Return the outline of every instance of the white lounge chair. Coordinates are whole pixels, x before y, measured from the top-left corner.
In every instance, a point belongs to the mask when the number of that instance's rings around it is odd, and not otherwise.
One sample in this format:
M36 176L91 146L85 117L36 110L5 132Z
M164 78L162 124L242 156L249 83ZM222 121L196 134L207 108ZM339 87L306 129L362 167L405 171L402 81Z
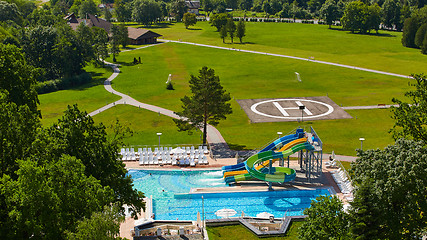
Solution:
M204 154L208 154L209 152L209 150L208 150L206 145L204 146L203 147Z

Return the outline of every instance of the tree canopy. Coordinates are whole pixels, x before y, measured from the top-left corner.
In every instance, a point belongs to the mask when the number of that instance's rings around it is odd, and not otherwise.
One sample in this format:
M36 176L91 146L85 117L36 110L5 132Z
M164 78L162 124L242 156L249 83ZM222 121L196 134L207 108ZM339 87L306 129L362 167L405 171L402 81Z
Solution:
M231 98L229 93L225 91L220 83L219 77L215 75L214 70L205 66L200 70L198 76L191 75L189 82L192 95L190 96L185 96L181 99L183 111L175 113L181 117L181 119L173 119L180 131L190 131L196 129L203 129L203 144L206 144L207 132L207 123L216 126L220 120L226 119L226 115L233 113L229 102Z
M196 24L197 23L196 14L192 13L185 13L183 16L183 21L186 28L188 28L188 26L192 26Z
M403 137L413 139L417 141L421 140L427 143L427 130L426 126L427 122L427 85L426 76L421 74L413 75L415 82L409 82L409 85L415 87L415 90L412 90L405 93L405 97L410 101L408 102L394 98L391 100L399 107L392 107L391 110L393 114L392 117L395 121L393 128L391 131L395 139Z
M387 147L383 150L370 150L358 152L359 158L352 165L352 170L353 182L358 186L362 186L365 184L369 186L369 197L370 201L360 204L356 204L359 211L363 209L360 205L368 207L375 218L376 230L381 234L377 236L382 239L420 239L427 226L427 217L425 213L427 206L427 149L425 143L426 142L402 139L398 139L395 144ZM356 193L355 202L359 196Z

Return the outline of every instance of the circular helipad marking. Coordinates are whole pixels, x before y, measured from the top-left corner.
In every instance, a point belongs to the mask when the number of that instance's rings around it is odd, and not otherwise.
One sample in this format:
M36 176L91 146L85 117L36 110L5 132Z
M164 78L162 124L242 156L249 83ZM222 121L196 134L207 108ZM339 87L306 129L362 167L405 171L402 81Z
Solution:
M293 110L298 109L299 104L298 106L297 102L309 102L314 104L318 104L326 107L327 111L322 113L309 116L307 116L307 114L302 118L307 119L309 119L322 117L331 114L334 110L334 109L331 105L321 102L313 100L303 99L274 99L272 100L268 100L256 103L252 105L250 109L255 113L264 116L272 118L283 119L298 119L302 117L300 116L280 116L272 115L258 111L256 108L260 105L268 103L279 102L292 102L295 107L289 108L282 108L278 110L282 112L283 115L283 109L286 114L286 110ZM307 107L306 105L307 110L310 111ZM278 108L277 105L276 108Z

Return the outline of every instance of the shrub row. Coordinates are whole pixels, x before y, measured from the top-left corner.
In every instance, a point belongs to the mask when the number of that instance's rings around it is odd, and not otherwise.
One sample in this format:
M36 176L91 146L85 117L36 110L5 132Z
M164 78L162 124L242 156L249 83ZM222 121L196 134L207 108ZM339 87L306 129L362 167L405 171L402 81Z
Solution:
M51 80L37 83L36 89L39 94L54 92L59 90L63 90L82 85L89 82L92 78L90 74L86 72L84 72L80 74L72 77L59 79Z

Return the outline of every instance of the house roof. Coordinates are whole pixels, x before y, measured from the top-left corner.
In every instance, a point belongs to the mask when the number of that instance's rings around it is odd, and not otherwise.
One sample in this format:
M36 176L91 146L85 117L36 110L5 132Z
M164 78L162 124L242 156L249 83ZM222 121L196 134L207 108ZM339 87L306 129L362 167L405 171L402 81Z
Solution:
M112 24L104 19L98 17L91 14L88 14L88 19L81 19L76 17L74 13L72 13L67 16L63 18L67 20L67 21L73 30L76 30L79 24L83 22L88 26L90 27L94 27L94 26L102 28L109 33L111 28Z
M185 1L186 4L189 9L199 9L200 7L200 1Z
M148 38L159 37L163 35L161 35L146 29L138 28L128 27L128 37L131 39L136 40Z

